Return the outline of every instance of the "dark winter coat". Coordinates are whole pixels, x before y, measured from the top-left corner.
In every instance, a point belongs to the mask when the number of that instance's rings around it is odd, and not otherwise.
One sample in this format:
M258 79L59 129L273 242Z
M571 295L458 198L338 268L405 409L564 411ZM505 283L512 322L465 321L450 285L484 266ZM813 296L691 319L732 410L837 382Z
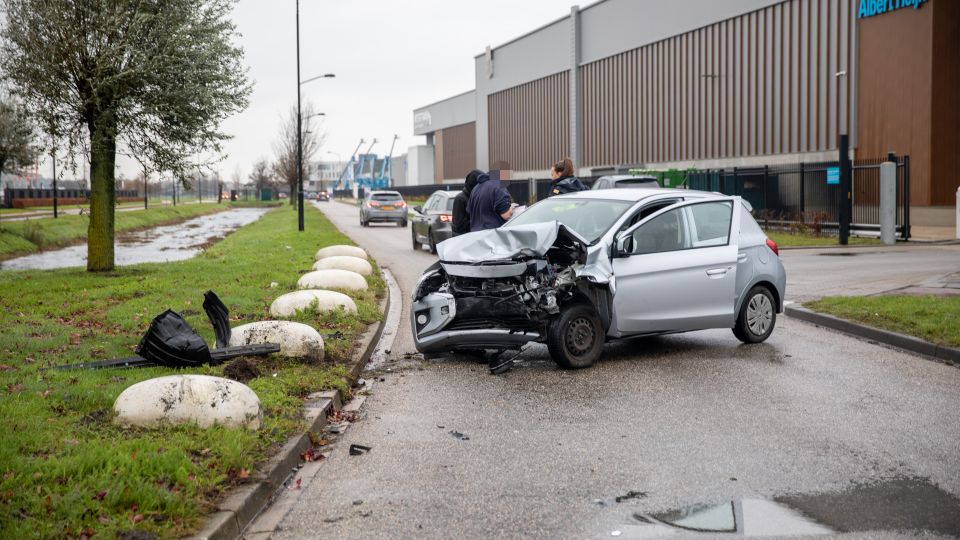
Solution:
M499 180L492 180L489 175L484 173L478 176L478 183L471 193L468 201L467 210L469 217L471 232L497 228L506 222L501 215L509 210L511 203L511 197L505 188L501 187Z
M573 192L584 191L588 189L576 176L565 176L552 181L550 188L550 196Z

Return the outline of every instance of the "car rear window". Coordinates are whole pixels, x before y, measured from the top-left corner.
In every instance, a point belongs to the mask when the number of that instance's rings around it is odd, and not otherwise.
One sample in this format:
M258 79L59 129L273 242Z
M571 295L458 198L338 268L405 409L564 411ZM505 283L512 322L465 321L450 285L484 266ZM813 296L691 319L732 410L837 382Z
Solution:
M615 186L624 188L629 187L640 185L658 185L657 181L653 179L641 178L637 178L635 179L624 179L616 181Z
M445 210L449 212L452 212L454 205L455 199L456 198L450 197L446 199L445 206Z
M381 201L398 201L403 199L399 194L391 194L387 193L385 194L374 194L370 197L374 200Z

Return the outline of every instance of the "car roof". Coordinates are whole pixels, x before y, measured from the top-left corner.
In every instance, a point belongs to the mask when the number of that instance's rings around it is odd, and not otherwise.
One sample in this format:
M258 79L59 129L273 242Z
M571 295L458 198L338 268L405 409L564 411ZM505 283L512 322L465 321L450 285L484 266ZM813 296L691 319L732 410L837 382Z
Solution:
M430 195L442 195L448 197L454 197L461 191L459 190L453 191L447 190L436 190Z
M587 190L552 196L551 198L596 199L632 201L636 202L649 197L674 195L681 196L692 196L700 198L719 198L728 196L718 193L686 189L666 188L653 188L638 187L634 188L627 188L596 190Z
M651 175L610 175L606 176L603 176L598 179L599 180L605 179L614 181L616 182L624 180L642 180L657 181L656 177Z

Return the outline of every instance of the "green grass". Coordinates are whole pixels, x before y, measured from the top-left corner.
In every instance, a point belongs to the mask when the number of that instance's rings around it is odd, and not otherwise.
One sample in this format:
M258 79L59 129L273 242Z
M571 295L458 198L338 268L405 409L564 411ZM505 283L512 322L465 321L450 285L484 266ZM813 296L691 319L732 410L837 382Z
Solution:
M778 247L807 247L830 246L838 245L838 238L830 236L816 236L812 234L801 234L781 231L767 230L765 232L770 239L777 243ZM882 245L879 239L851 236L849 239L849 245Z
M65 371L43 369L51 366L130 355L150 320L168 307L180 313L210 343L214 335L201 306L203 291L213 289L229 308L233 325L267 319L269 305L276 296L294 290L297 278L312 267L314 251L325 245L350 242L317 211L308 207L305 233L297 233L295 210L285 206L272 211L189 261L123 267L106 274L92 274L76 269L0 273L0 326L4 330L0 350L0 538L63 538L95 533L97 538L114 538L119 530L140 529L169 539L189 533L225 490L239 483L295 432L305 429L301 412L306 394L331 387L347 393L346 368L336 362L348 359L358 334L381 317L376 298L385 288L380 277L368 278L371 290L352 294L358 305L359 315L302 313L295 320L313 325L325 336L339 330L345 337L326 340L327 361L317 367L274 357L257 360L262 376L248 383L261 399L265 419L257 433L219 427L205 430L190 426L155 429L126 429L113 425L112 405L119 393L133 383L178 371L162 368ZM223 367L207 367L189 372L219 375Z
M897 295L885 295L881 296L859 297L836 296L805 303L804 306L810 309L878 328L914 336L933 343L954 347L960 347L960 297L915 296Z
M88 215L63 215L58 218L48 217L17 221L0 221L0 260L19 256L42 250L60 247L84 241L86 238L89 219ZM173 206L155 207L141 211L115 212L115 229L117 233L126 232L177 222L194 217L227 209L231 206L227 204L204 203Z

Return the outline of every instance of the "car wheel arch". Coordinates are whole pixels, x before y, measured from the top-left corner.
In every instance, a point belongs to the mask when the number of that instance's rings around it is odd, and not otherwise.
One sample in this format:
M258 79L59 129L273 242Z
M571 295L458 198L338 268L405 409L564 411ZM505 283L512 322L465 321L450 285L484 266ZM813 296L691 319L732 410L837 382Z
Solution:
M762 286L768 290L773 298L776 308L777 313L783 313L783 301L776 286L769 280L762 277L751 282L743 289L744 293L739 299L734 311L735 315L739 314L744 302L746 301L746 293L747 293L757 286Z

